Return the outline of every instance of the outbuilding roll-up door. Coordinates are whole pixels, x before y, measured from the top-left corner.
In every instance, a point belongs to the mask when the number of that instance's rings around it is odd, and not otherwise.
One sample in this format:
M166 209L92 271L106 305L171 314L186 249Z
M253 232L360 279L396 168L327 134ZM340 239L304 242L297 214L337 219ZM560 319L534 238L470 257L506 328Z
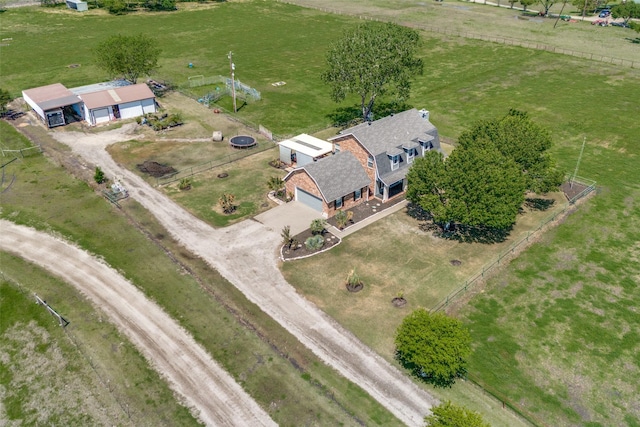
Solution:
M296 190L295 199L300 202L301 202L310 207L322 213L322 202L321 198L314 196L314 195L303 190L296 186Z
M95 124L104 123L109 121L110 119L109 109L107 108L102 108L104 109L99 109L93 110L93 115L95 120Z

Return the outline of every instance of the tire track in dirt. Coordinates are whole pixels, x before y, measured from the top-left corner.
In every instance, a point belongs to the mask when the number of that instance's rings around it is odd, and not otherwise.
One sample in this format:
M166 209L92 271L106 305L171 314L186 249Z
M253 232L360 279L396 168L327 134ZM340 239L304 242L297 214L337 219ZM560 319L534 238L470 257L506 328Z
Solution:
M207 425L226 426L248 425L255 426L276 426L268 414L241 388L227 372L223 370L195 340L166 313L116 271L86 252L68 243L44 233L0 219L0 250L13 253L47 270L75 287L104 312L125 336L137 347L150 363L169 383L171 387L195 416Z

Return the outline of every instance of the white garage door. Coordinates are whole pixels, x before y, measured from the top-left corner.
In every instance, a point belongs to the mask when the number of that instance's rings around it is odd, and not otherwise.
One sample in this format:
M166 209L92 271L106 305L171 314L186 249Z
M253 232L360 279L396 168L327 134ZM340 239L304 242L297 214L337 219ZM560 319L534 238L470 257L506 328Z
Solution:
M296 186L296 200L303 203L308 206L322 213L322 200L318 197L301 189Z
M109 110L108 108L103 108L105 109L101 109L93 110L93 117L94 115L95 124L104 123L110 121Z

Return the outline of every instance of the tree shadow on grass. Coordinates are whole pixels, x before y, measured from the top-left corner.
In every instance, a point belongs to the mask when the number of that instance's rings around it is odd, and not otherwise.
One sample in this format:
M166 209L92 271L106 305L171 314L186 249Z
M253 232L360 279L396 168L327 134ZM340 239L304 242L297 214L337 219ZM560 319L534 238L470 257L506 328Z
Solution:
M479 243L488 244L499 243L505 241L509 235L512 228L500 229L489 227L474 227L451 223L447 226L443 224L434 223L431 214L423 209L418 205L409 202L407 209L408 215L421 222L419 228L423 231L428 232L432 232L434 236L449 240L455 240L464 243Z
M545 211L554 206L555 200L551 199L537 198L526 198L524 203L526 207L533 210L541 211Z
M363 122L361 106L354 103L354 105L336 108L333 112L327 114L327 118L331 121L332 125L336 127L347 128ZM380 102L375 104L374 109L374 120L381 118L413 108L412 106L406 103L393 101L394 102Z

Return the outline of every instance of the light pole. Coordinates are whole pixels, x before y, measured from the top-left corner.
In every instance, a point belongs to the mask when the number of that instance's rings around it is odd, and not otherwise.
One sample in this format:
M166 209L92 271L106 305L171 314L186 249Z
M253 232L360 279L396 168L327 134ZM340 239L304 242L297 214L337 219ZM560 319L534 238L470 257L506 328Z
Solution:
M232 51L230 51L228 55L229 61L230 61L231 79L232 92L233 104L234 113L237 113L236 101L235 84L234 76L235 66L232 59Z

